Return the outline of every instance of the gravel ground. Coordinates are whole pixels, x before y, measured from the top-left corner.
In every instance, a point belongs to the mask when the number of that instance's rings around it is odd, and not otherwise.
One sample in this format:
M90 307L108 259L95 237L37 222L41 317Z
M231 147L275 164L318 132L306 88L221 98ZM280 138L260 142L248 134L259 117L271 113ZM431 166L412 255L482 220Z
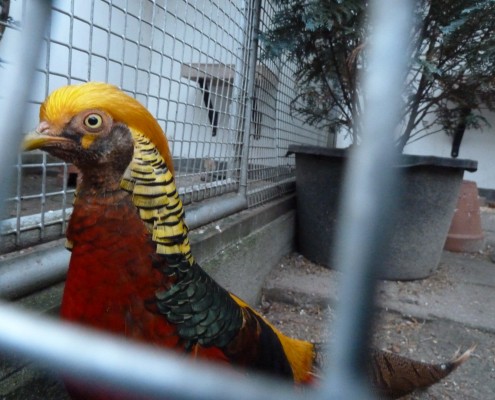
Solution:
M433 400L448 399L486 400L495 398L494 392L495 388L495 332L486 332L468 327L458 323L442 319L421 320L410 316L380 310L377 314L375 331L373 337L375 347L398 353L422 361L438 363L450 359L458 349L464 350L476 344L478 349L468 361L444 380L427 391L404 397L409 400ZM315 342L327 342L332 340L332 323L335 317L334 308L309 302L305 304L291 304L276 302L271 302L269 298L263 297L260 307L262 312L271 322L285 333L291 336ZM296 268L303 273L321 275L325 269L308 261L298 254L292 254L282 260L276 269L285 269ZM438 277L432 280L425 280L421 283L429 290L434 290L435 286L447 283Z

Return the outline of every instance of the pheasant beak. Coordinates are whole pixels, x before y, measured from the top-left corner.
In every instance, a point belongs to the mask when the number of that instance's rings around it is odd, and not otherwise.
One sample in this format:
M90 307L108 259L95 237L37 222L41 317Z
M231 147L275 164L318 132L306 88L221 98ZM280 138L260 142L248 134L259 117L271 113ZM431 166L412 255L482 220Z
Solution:
M65 143L70 142L70 139L57 135L51 132L51 127L49 123L45 121L41 121L37 128L33 131L29 132L25 137L22 143L22 150L27 151L38 149L42 149L55 145L59 145Z

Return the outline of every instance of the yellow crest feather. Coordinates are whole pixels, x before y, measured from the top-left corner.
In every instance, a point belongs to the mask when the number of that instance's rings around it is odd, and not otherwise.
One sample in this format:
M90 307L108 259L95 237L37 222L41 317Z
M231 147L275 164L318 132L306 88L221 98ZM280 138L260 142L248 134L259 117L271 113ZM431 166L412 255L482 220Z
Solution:
M110 115L114 121L123 123L128 126L134 136L138 134L149 138L156 147L164 159L169 170L174 171L172 158L166 137L161 127L148 110L136 100L113 85L99 82L89 82L78 85L70 85L59 88L50 94L41 106L40 111L40 121L48 121L55 127L61 129L77 114L87 109L101 109Z

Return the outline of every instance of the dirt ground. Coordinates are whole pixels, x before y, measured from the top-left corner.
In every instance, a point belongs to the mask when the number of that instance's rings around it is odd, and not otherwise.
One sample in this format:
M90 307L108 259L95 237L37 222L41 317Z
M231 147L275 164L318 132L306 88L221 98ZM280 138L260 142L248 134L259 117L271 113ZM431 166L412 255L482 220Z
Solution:
M458 349L465 350L473 345L477 345L477 349L469 360L440 383L423 392L404 397L405 400L430 400L451 399L482 400L495 399L495 332L484 331L443 319L420 320L411 316L380 310L377 315L376 330L373 335L375 347L398 353L422 361L438 363L443 362L451 358ZM323 307L311 302L299 305L276 302L271 302L269 298L264 297L260 307L265 316L276 326L288 335L315 342L329 342L332 338L332 324L335 318L335 309L330 306ZM282 260L276 268L281 269L295 268L317 276L324 275L325 268L310 262L298 254L292 254Z

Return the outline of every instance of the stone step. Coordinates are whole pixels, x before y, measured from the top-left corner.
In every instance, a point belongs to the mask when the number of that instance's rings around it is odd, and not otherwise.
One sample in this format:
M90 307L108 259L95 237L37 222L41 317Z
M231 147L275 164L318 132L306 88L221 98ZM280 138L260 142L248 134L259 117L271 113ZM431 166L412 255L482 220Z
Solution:
M390 281L381 281L378 287L377 304L381 309L393 311L420 319L430 319L441 318L486 331L495 332L495 319L492 314L495 307L495 266L486 255L474 255L444 252L438 270L427 279L406 282ZM310 304L323 306L327 304L335 305L339 298L338 282L340 273L311 263L301 256L293 255L283 259L279 265L273 269L264 284L263 293L265 300L269 302L281 302L303 306Z

